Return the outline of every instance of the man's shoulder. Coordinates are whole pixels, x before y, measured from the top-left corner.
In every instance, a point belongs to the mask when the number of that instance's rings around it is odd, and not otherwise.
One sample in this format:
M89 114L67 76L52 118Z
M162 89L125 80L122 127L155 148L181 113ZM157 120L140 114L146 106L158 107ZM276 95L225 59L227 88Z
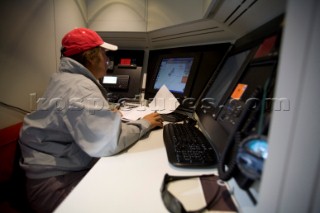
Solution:
M83 86L87 88L88 86L92 86L95 84L90 79L85 76L81 74L71 73L67 73L63 72L61 73L55 73L52 77L51 81L55 84L57 84L73 86L77 85L78 86Z
M77 73L60 72L59 72L52 74L52 79L55 79L60 81L63 80L77 80L75 79L84 80L91 80L89 79L85 76L81 74Z

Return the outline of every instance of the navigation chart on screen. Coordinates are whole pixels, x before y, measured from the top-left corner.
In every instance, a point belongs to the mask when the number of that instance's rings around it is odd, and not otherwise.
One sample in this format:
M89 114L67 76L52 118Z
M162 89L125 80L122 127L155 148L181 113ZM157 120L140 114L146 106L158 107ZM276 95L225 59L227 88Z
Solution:
M157 73L156 81L154 87L154 89L159 89L162 85L166 85L168 89L172 92L174 92L183 93L185 88L192 64L193 60L193 58L166 58L161 61L161 62L158 74Z

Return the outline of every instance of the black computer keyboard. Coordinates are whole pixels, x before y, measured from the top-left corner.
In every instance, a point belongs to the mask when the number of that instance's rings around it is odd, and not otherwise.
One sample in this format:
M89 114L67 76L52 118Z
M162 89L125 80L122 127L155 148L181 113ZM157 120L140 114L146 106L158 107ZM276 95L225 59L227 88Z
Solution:
M164 126L163 133L163 137L169 162L175 166L180 167L200 168L216 166L218 161L216 152L212 146L199 129L192 125L188 124L173 123L169 123Z

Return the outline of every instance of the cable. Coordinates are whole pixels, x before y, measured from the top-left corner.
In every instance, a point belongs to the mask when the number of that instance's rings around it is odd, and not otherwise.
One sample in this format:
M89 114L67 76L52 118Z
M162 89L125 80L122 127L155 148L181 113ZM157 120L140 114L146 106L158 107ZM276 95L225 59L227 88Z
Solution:
M267 94L267 90L270 80L271 79L267 79L267 80L264 86L263 96L262 99L260 115L258 127L258 131L257 131L259 135L261 135L263 130L264 113L265 107L265 103Z
M31 112L29 111L27 111L21 108L10 105L0 101L0 105L10 109L13 110L17 111L18 112L23 114L27 114Z

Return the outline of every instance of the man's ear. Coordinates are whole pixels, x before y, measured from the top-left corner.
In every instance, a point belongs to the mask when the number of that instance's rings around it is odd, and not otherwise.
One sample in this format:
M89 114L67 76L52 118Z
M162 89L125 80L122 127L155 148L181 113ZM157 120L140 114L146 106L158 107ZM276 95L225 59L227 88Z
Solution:
M91 57L87 57L86 62L86 66L93 66L95 63L95 59Z
M96 56L92 57L89 57L88 59L88 63L92 66L96 66L99 62L100 58Z
M85 65L85 66L88 70L92 72L94 69L94 60L91 58L86 58Z

